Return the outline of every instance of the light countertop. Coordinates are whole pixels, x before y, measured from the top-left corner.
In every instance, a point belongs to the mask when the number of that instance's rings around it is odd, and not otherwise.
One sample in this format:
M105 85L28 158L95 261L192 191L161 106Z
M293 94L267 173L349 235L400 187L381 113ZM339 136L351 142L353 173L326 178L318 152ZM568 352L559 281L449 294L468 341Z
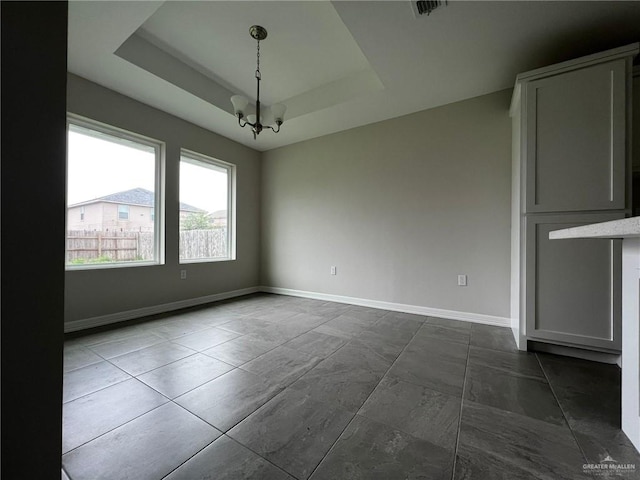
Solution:
M555 239L588 238L623 238L640 237L640 216L599 223L557 230L553 231L549 233L549 239Z

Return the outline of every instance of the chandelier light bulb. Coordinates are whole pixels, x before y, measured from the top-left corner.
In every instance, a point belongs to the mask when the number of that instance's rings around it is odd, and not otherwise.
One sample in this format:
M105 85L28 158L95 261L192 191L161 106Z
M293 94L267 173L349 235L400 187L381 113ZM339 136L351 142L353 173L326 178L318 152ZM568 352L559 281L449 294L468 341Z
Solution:
M241 95L235 95L231 97L231 101L233 105L234 109L234 114L238 117L243 117L246 112L246 109L248 105L249 101L247 98Z
M284 121L284 116L287 107L283 104L275 104L271 106L271 112L276 122L282 124Z

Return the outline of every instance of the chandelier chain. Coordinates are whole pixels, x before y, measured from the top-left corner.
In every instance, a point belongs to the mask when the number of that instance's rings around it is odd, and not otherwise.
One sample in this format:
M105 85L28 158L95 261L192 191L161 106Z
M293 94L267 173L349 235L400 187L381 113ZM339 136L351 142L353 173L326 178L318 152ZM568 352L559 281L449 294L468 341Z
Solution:
M260 40L257 40L257 68L255 74L256 78L260 80L261 79L260 64Z

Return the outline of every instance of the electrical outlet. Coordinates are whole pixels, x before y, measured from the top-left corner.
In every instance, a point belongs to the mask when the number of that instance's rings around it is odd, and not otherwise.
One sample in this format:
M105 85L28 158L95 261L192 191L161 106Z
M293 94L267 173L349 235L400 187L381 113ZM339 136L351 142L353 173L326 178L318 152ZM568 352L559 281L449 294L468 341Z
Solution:
M337 273L336 266L331 266L331 267L330 271L331 275L336 275Z
M467 275L458 275L458 286L467 286Z
M180 278L183 280L187 278L187 270L181 270L180 273Z

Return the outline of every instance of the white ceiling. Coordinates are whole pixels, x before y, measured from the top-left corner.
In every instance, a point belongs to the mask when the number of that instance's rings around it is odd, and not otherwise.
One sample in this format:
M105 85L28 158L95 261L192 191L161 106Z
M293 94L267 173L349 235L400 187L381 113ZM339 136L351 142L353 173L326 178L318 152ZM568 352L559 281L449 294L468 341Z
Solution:
M70 1L68 69L73 73L261 151L512 87L517 73L640 40L640 2L516 1L505 2L453 1L429 15L415 19L409 0L387 1L264 1L136 2ZM255 42L247 32L252 24L262 24L270 34L261 44L261 99L266 105L282 101L288 107L281 133L264 132L254 141L250 131L238 126L229 101L230 94L241 93L255 100Z

